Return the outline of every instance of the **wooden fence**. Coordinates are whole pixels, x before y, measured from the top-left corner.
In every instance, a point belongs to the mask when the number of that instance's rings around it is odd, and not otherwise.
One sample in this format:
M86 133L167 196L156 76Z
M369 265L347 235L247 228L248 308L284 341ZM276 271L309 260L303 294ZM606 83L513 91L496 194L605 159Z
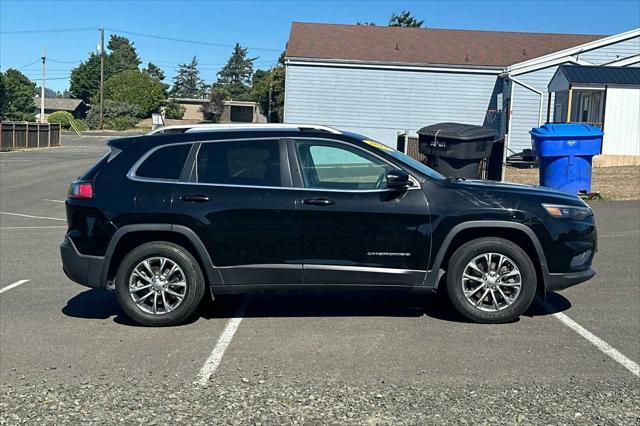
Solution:
M60 124L16 122L0 122L0 150L4 151L11 150L51 147L61 145L61 129Z

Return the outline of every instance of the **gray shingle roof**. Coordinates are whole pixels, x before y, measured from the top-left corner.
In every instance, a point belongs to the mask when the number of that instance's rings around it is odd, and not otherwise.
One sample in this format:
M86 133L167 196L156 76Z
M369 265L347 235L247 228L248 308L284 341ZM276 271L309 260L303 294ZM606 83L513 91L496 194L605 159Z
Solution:
M562 72L571 84L579 83L586 84L604 84L627 85L640 85L640 68L636 67L621 67L593 66L561 65L557 72Z
M83 103L83 99L57 98L45 98L45 109L49 110L64 111L74 111ZM40 97L34 97L34 103L38 109L40 106Z

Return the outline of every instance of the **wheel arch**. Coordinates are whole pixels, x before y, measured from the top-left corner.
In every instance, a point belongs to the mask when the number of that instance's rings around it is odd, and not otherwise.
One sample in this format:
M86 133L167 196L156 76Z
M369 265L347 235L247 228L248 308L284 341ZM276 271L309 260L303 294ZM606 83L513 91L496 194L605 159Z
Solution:
M448 262L452 255L461 245L470 240L487 236L504 238L517 244L529 255L536 270L538 290L544 292L547 285L549 274L545 255L539 240L533 231L525 225L517 222L499 221L471 221L458 224L449 231L436 255L432 268L428 272L424 283L436 290L444 271L447 267Z
M168 241L179 245L190 252L198 262L207 280L210 285L222 283L222 278L218 270L214 265L206 248L195 232L188 228L180 225L164 224L135 224L121 227L116 231L111 240L105 254L101 281L105 283L112 281L115 276L118 266L123 258L134 248L144 243L154 241Z

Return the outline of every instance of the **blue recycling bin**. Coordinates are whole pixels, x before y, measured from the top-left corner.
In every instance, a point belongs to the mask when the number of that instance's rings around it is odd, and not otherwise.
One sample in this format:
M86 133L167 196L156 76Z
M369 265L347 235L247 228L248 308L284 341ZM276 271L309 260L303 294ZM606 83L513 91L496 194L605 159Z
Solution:
M576 124L546 124L530 131L533 149L540 161L539 169L540 185L552 188L575 195L581 192L591 192L592 156L601 154L603 134L601 129L592 125L574 123Z

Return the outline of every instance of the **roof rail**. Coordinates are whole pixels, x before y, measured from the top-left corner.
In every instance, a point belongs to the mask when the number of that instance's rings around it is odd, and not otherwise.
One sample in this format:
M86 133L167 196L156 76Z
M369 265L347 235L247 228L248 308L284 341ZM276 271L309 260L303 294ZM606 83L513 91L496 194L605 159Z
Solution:
M295 124L270 123L268 124L202 124L178 125L159 127L146 134L149 135L164 133L189 133L234 130L284 129L313 130L324 131L335 134L342 134L339 130L326 126L321 125Z

